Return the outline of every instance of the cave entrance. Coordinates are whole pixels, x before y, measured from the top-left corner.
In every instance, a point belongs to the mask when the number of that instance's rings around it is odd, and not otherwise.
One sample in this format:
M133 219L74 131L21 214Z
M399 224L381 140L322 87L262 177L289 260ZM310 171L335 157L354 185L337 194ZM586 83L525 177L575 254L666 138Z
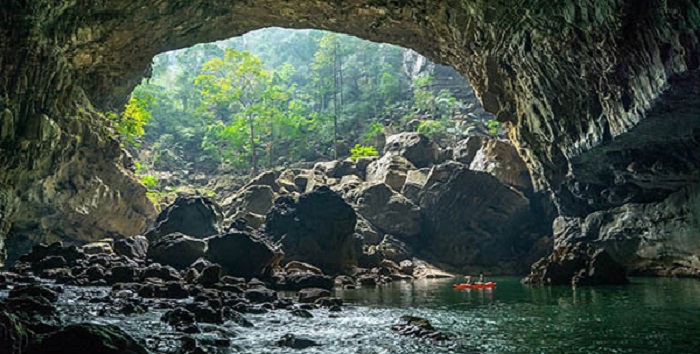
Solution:
M112 115L114 125L135 158L137 174L155 200L172 199L179 193L191 193L193 188L207 195L220 192L215 176L241 176L233 185L241 186L250 175L264 170L294 167L309 168L317 162L382 154L387 135L405 132L417 132L425 135L444 149L452 149L457 142L471 136L488 136L505 139L504 133L494 118L482 108L467 80L452 67L436 64L412 50L389 44L372 42L347 35L318 30L293 30L273 27L253 31L241 36L159 54L153 60L150 78L144 79L134 90L123 114Z

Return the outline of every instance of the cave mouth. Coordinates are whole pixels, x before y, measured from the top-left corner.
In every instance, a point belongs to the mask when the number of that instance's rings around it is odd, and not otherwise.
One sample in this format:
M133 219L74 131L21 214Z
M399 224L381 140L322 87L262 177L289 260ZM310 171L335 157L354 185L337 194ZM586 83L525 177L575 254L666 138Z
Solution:
M327 31L265 28L234 38L164 53L154 57L151 76L135 88L123 113L111 115L125 146L133 155L136 175L161 213L147 234L152 240L178 231L189 236L202 230L226 230L261 231L283 246L286 261L305 261L335 275L356 266L373 268L382 260L398 263L417 257L430 260L439 271L486 271L492 274L526 274L532 261L543 255L549 240L552 216L544 212L547 199L534 191L528 170L494 116L484 110L468 82L454 68L436 64L413 50ZM299 218L311 224L336 217L316 211L305 212L303 198L325 200L312 208L345 209L354 221L337 235L319 231L325 238L347 240L330 248L312 243L311 250L299 250L282 236L297 226L280 227L280 203L298 203ZM190 203L201 207L192 212L196 217L181 214ZM330 259L313 252L317 248L334 255ZM339 220L328 229L342 228L347 222ZM350 236L355 235L362 241L351 247ZM197 217L214 210L219 212L198 221ZM460 207L463 211L449 212L448 207ZM325 191L338 196L338 200L326 196ZM174 227L166 220L180 219ZM314 230L305 230L309 234L321 237Z
M241 175L241 180L262 170L296 166L311 166L316 162L383 154L386 135L412 131L424 134L443 149L453 149L457 142L471 136L493 137L505 141L505 131L490 113L483 109L467 79L451 67L434 63L415 51L389 44L372 42L347 35L321 30L297 30L271 27L257 30L229 39L162 53L154 57L149 76L136 86L125 109L109 116L124 145L134 158L137 174L153 195L188 189L186 185L209 181L210 187L199 185L197 189L213 193L211 174Z

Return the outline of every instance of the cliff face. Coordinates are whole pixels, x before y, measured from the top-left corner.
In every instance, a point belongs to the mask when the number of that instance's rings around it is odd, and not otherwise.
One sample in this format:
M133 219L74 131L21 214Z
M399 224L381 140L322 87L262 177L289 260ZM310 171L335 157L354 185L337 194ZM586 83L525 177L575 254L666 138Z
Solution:
M236 1L118 0L107 2L8 0L0 11L0 98L2 154L0 180L0 240L9 233L8 244L14 241L13 230L56 230L49 233L78 239L85 225L128 234L152 211L125 170L117 146L99 137L100 121L91 104L100 109L122 104L137 81L147 73L151 58L159 52L232 36L266 26L327 29L409 47L441 63L450 64L468 76L484 107L509 126L509 134L532 174L535 189L551 192L561 216L568 219L586 220L595 213L620 216L619 209L640 204L643 210L673 203L677 222L669 223L658 250L678 236L681 229L697 236L700 232L695 204L700 166L700 124L697 93L700 58L700 9L692 0L644 1L571 0L555 2L540 0L515 3L508 1L339 1L319 0L284 2L276 0ZM622 261L641 271L650 260L671 268L678 258L689 262L689 256L674 251L647 253L639 242ZM42 222L47 214L66 222L78 214L85 215L70 223L70 231ZM639 228L627 228L624 237L637 240L645 231ZM56 195L44 195L46 180L61 186ZM92 213L79 213L88 195L94 197ZM562 242L581 231L571 227ZM65 170L71 161L81 173ZM117 196L124 202L104 207ZM611 238L590 237L591 243ZM674 198L682 190L689 198Z

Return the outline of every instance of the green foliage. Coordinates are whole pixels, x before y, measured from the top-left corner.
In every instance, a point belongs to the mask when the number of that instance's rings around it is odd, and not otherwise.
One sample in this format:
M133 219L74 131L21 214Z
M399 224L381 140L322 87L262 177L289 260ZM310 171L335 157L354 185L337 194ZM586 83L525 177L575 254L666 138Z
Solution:
M158 185L158 180L155 176L149 175L142 175L140 180L143 185L150 191L153 191L157 189Z
M351 153L350 159L355 161L362 157L366 157L379 156L378 152L376 148L372 146L364 146L357 144L352 148L350 150L350 155Z
M445 122L440 120L424 120L426 121L421 121L417 128L417 132L424 134L432 139L436 139L441 135L445 134L447 130L447 126Z
M487 122L488 132L491 134L495 135L499 133L500 128L500 124L498 121L494 120L488 120Z
M384 125L378 122L373 122L373 123L369 125L363 137L363 142L368 142L378 135L383 134L385 129Z
M152 116L150 110L154 100L153 96L147 95L140 96L132 94L125 108L124 113L120 116L113 114L107 116L113 120L115 129L122 137L126 141L136 146L140 145L136 139L145 133L144 126L151 120Z

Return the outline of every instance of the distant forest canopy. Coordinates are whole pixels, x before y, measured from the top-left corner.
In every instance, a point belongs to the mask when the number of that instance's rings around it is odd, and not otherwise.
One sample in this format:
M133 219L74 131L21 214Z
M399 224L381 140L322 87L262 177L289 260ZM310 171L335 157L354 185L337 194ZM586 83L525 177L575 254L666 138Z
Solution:
M429 135L445 147L468 135L502 135L499 124L478 105L465 79L458 78L459 85L442 90L435 80L435 66L416 53L393 45L376 43L326 31L268 28L227 40L164 53L154 58L151 77L135 88L123 113L109 115L128 148L138 156L137 171L146 176L150 171L176 168L200 171L246 174L265 168L354 156L381 151L385 132L418 131Z

